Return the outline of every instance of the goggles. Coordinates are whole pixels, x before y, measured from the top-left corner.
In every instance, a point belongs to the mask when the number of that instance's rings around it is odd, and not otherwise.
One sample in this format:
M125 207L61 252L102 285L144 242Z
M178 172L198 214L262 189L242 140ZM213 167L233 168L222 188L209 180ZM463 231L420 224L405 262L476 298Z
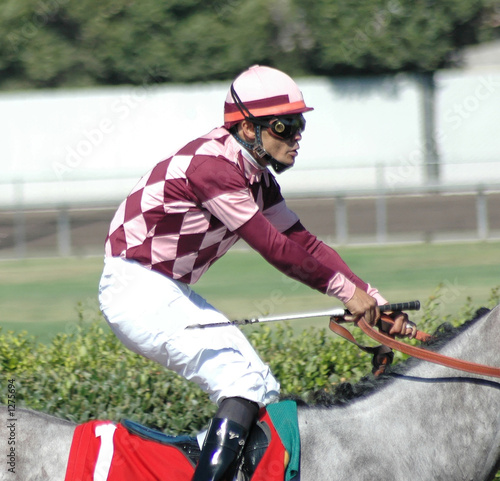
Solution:
M233 99L238 109L242 114L244 118L249 120L256 124L269 129L270 133L276 137L285 140L295 137L299 131L304 131L306 123L304 116L300 114L279 117L275 116L269 117L255 117L241 100L235 90L233 84L231 84L230 91Z
M272 135L281 139L287 140L295 137L297 133L301 133L305 130L306 122L304 116L302 114L286 117L274 117L269 119L263 126L269 128L269 130Z

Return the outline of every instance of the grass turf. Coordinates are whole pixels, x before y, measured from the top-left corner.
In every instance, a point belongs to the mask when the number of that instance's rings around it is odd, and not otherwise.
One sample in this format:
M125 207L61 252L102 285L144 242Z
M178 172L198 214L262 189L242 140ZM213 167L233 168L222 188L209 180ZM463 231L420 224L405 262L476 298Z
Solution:
M394 302L417 299L424 301L433 295L438 285L442 285L441 296L443 315L455 313L465 304L467 297L471 297L474 305L483 305L488 301L492 289L500 285L499 242L483 243L431 244L361 247L343 247L337 249L352 270L365 280L378 288L389 301ZM70 331L79 318L79 312L85 317L92 317L98 312L97 287L102 266L102 258L52 258L46 259L0 261L0 327L18 332L24 330L45 341L57 332ZM246 250L233 250L213 266L194 288L232 319L301 311L313 312L327 307L342 306L339 301L325 296L291 280L273 268L256 253ZM298 328L319 323L326 326L325 319L296 321Z

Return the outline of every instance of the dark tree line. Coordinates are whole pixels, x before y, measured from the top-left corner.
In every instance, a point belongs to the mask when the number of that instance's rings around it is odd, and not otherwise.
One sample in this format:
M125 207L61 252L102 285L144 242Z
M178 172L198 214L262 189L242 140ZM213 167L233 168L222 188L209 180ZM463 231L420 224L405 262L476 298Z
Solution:
M75 87L95 85L141 84L155 82L192 82L229 79L251 64L258 63L275 66L293 75L359 75L408 71L429 72L455 64L461 47L492 39L499 35L500 0L316 0L308 2L293 0L164 0L3 0L0 12L0 88L4 90L26 88Z

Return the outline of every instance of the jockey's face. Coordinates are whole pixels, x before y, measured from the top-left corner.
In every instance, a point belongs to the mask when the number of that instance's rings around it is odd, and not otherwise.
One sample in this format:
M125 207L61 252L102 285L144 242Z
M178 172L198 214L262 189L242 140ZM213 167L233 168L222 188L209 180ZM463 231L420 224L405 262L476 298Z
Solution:
M299 130L291 137L287 139L280 138L270 133L269 129L263 127L261 130L262 145L267 152L279 162L288 166L293 166L300 147L299 142L302 138L301 131ZM256 137L254 124L246 120L240 123L238 127L238 134L246 141L252 144L255 140ZM267 166L267 162L264 159L256 158L257 162L263 166Z
M297 131L295 135L287 139L282 139L271 134L268 129L262 129L262 143L265 150L280 163L289 166L293 166L295 162L295 158L297 157L299 148L299 142L302 138L301 132Z

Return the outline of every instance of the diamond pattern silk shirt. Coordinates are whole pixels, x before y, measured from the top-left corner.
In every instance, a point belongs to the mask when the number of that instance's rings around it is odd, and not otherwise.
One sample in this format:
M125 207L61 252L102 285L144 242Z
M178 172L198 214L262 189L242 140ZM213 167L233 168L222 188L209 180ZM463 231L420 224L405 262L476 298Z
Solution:
M335 251L321 242L304 228L295 213L288 209L275 178L267 168L262 168L225 128L216 128L209 133L189 143L145 174L117 210L111 224L105 247L105 255L130 259L171 278L189 284L194 284L213 263L222 256L241 238L279 270L319 291L335 296L345 302L351 298L356 285L371 294L378 292L353 274Z

